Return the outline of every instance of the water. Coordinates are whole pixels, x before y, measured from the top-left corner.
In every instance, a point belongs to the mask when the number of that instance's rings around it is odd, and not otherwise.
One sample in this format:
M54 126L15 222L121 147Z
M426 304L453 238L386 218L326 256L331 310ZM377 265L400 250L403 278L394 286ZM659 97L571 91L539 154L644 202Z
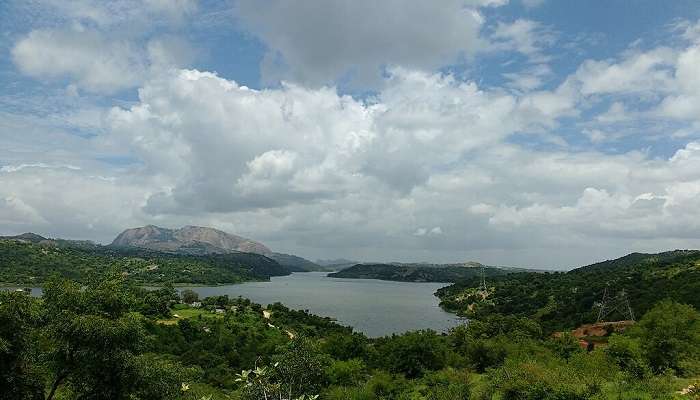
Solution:
M439 288L446 285L441 283L417 283L359 279L329 278L326 272L305 272L279 277L273 277L270 282L253 282L231 285L207 287L182 287L191 289L198 293L200 298L216 295L240 296L264 305L279 302L290 308L306 310L317 315L336 318L338 323L349 326L371 337L375 337L421 329L432 329L442 333L464 321L439 308L439 299L432 294ZM41 296L41 288L32 288L32 296Z
M379 280L334 278L327 277L328 272L303 272L281 277L273 277L270 282L253 282L226 286L206 287L189 287L203 297L218 295L240 296L264 305L279 302L290 308L306 310L313 314L335 318L341 324L351 326L371 337L376 337L420 329L431 329L442 332L463 322L459 318L439 308L439 299L432 294L439 288L446 285L441 283L419 283L384 281Z
M19 289L26 290L28 289L31 290L31 296L36 297L41 297L43 294L43 289L40 287L15 286L14 286L0 286L0 290L7 290L14 291Z

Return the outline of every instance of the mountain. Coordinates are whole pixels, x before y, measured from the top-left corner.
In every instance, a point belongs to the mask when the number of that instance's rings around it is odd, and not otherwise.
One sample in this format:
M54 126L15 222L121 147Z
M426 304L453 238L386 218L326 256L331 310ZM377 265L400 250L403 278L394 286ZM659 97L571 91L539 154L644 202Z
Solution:
M22 234L11 236L0 236L0 239L20 241L23 242L38 243L50 240L35 233L28 232Z
M0 236L0 240L7 240L26 243L39 244L47 246L92 248L99 246L94 242L85 240L71 240L65 239L47 238L37 234L29 232L11 236Z
M628 302L635 315L642 315L664 298L700 307L700 250L676 250L655 254L633 253L617 259L605 261L562 272L535 273L525 272L487 278L488 294L479 290L480 279L473 278L439 289L436 294L441 300L441 306L447 310L473 318L493 313L517 315L536 319L547 330L568 330L597 320L600 303L605 293L619 304ZM608 320L626 319L625 312L615 312L608 316ZM626 306L618 308L626 311Z
M486 266L476 262L469 262L462 264L430 264L426 263L410 264L401 263L385 264L358 264L329 275L329 277L364 279L374 279L411 282L456 282L481 275L481 267L484 267L484 276L490 276L501 275L516 271L516 269Z
M168 229L149 225L143 227L128 229L117 236L112 243L112 247L138 247L161 251L195 254L209 254L239 252L253 253L267 256L272 254L271 250L261 243L252 240L211 228L191 226L186 226L179 229Z
M237 253L239 252L259 254L276 261L281 265L294 272L325 270L320 266L301 257L293 255L273 252L263 244L250 239L224 232L213 228L188 226L178 229L168 229L149 225L143 227L128 229L117 236L110 246L115 247L135 247L184 254L192 254L199 255Z

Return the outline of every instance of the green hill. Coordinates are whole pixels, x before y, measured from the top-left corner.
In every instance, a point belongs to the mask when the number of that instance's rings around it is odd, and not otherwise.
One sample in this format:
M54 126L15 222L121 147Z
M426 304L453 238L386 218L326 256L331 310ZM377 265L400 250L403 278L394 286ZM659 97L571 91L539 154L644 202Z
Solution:
M167 282L211 285L256 280L266 280L273 276L289 275L289 270L273 260L261 255L249 253L240 253L197 255L187 255L161 252L137 248L116 248L108 246L89 245L84 242L56 241L38 237L31 240L24 238L0 239L0 282L16 284L40 284L53 274L81 281L91 275L109 272L121 273L137 283L156 284Z
M566 272L540 273L516 273L487 279L488 293L478 292L479 280L474 278L465 280L439 290L436 294L441 300L441 306L447 310L476 318L493 313L510 314L535 318L548 330L563 330L596 321L599 308L598 303L607 287L609 294L615 296L624 290L635 315L642 315L660 300L667 299L700 307L700 251L690 250L678 250L656 254L634 253L621 258L585 266ZM620 312L609 316L610 320L626 318Z
M480 276L482 264L472 262L465 264L358 264L328 275L332 277L340 278L373 279L410 282L454 282ZM502 275L513 271L514 270L504 268L484 266L484 274L489 277L498 275Z

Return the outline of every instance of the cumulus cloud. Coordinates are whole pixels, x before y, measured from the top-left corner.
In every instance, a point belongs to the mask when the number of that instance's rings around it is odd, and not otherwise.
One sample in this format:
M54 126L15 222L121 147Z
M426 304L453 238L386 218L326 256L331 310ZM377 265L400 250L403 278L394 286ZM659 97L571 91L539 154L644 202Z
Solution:
M187 41L173 34L153 35L153 29L162 24L174 25L197 10L197 3L193 0L164 1L160 0L121 0L110 2L82 0L68 2L51 0L33 5L36 13L53 22L46 27L38 27L19 37L10 50L13 61L21 73L45 82L50 81L65 82L77 94L77 88L93 93L110 94L140 85L153 70L187 66L193 57L194 51Z
M511 133L518 121L507 119L516 106L514 99L507 95L483 92L473 83L460 82L448 75L395 70L376 102L365 102L337 94L333 88L309 89L289 84L278 90L252 90L212 74L192 70L183 71L149 82L140 92L140 103L129 109L114 109L109 119L114 139L137 151L151 172L171 171L175 185L160 193L151 204L151 211L177 213L179 208L207 211L227 211L273 203L280 205L295 201L343 196L362 187L379 185L390 191L406 193L429 177L434 167L455 162L465 153L485 144L494 143Z
M269 49L263 65L263 73L268 80L290 79L315 85L328 84L338 79L351 81L360 85L378 85L385 66L400 65L407 68L429 70L458 61L463 57L472 53L482 45L478 35L484 19L479 13L478 6L500 6L504 1L474 1L454 0L442 1L440 8L429 2L417 1L408 2L396 0L378 2L369 0L346 1L294 2L267 0L262 4L258 1L241 0L236 3L236 16L240 24L262 40Z
M490 44L484 42L483 7L504 5L504 1L448 1L443 9L416 2L411 8L395 2L324 2L291 4L268 0L265 14L258 3L238 1L239 22L266 45L265 76L281 84L255 90L209 71L175 68L191 59L188 44L174 36L154 36L137 29L133 35L107 36L108 27L124 26L128 11L92 1L74 2L64 14L72 24L38 28L20 37L11 54L23 74L69 84L65 92L79 99L82 91L108 93L138 87L138 98L106 109L95 106L17 116L7 106L0 119L0 224L11 233L31 230L50 235L108 240L125 227L150 223L172 226L189 224L206 225L261 240L275 249L311 257L451 261L470 258L492 263L559 267L619 255L626 251L694 247L699 239L700 147L692 132L700 127L697 74L698 54L695 24L678 27L683 44L646 49L634 47L615 58L583 61L570 76L555 81L545 53L555 37L538 23L524 19L486 29ZM504 75L506 86L489 86L460 74L434 71L488 46L524 55L523 67ZM639 151L596 151L599 145L649 130L638 122L652 119L669 125L679 144L668 155ZM198 11L195 1L147 1L138 3L149 14L177 21ZM348 81L372 86L372 94L353 97L342 92ZM584 145L569 145L570 133L585 135ZM540 135L524 144L522 135Z
M97 32L65 31L54 30L35 30L19 41L12 50L13 61L23 73L36 78L68 78L76 81L80 86L92 91L112 92L125 88L134 86L140 82L145 69L137 50L128 42L108 40Z
M54 79L67 79L87 91L109 94L139 85L149 74L151 68L166 69L175 66L188 64L192 51L186 42L172 37L154 39L148 42L145 49L132 40L117 40L107 37L98 31L81 29L58 29L34 30L18 41L12 49L12 59L22 73L41 80Z

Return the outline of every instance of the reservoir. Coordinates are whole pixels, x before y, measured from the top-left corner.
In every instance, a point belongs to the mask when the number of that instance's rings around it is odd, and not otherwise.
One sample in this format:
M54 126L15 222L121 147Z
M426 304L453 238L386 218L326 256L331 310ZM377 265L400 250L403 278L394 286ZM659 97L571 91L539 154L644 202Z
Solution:
M178 289L191 289L199 294L200 298L218 295L227 295L232 298L240 296L265 306L272 303L279 302L292 309L307 310L313 314L334 318L340 324L352 327L370 337L377 337L414 330L427 329L444 332L465 321L439 308L439 299L434 296L435 291L448 284L442 283L421 283L386 281L370 279L356 279L332 278L327 276L328 272L297 272L287 276L274 277L268 282L250 282L231 285L182 287ZM32 296L41 296L41 288L36 287L32 289Z
M217 295L240 296L264 305L279 302L292 309L308 310L312 314L335 318L338 323L349 326L371 337L375 337L421 329L432 329L439 332L444 332L464 321L442 310L439 306L439 299L433 295L435 291L447 284L441 283L419 283L386 281L367 279L327 278L327 272L299 272L288 276L274 277L268 282L251 282L233 285L209 287L189 287L203 297Z

